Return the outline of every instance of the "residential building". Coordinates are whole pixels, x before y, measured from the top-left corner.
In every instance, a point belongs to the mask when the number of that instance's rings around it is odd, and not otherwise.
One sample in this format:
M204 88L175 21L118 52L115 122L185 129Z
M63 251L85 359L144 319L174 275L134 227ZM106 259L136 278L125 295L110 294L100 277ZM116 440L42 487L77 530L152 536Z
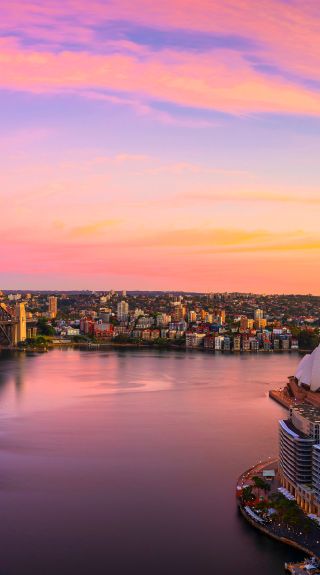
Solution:
M222 336L216 336L215 339L215 350L217 351L221 351L223 349L224 337Z
M104 338L109 338L113 337L114 331L114 327L111 323L96 322L94 325L94 336L98 339Z
M129 307L128 303L124 300L123 300L117 304L117 317L118 321L127 321L129 313Z
M224 351L230 351L231 349L231 340L229 336L224 336L224 343L223 347Z
M250 351L250 342L248 337L243 337L242 342L242 350L246 352L249 351Z
M175 305L174 310L172 314L172 319L177 322L184 319L186 315L186 308L180 303Z
M203 341L205 337L206 334L202 334L194 332L187 332L186 335L186 347L189 348L197 348L203 346Z
M49 296L48 299L48 314L51 319L52 319L56 318L57 314L58 304L58 298L55 296Z
M254 319L257 320L263 319L263 317L264 313L262 309L255 309L254 314Z
M241 336L239 335L235 335L233 339L233 347L234 351L240 351L241 349Z
M188 322L191 323L195 323L197 320L197 314L194 310L190 310L188 313Z
M204 348L208 350L214 350L215 348L215 339L214 335L210 334L206 334L203 340L204 342Z

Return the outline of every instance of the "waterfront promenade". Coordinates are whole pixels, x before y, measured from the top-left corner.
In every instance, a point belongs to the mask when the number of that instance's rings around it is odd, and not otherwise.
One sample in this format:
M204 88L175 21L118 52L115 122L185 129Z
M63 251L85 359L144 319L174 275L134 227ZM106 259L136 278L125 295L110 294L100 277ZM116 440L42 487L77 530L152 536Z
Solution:
M237 484L237 498L240 511L245 519L254 527L263 533L275 539L298 549L309 555L313 555L320 559L320 528L315 522L308 518L300 508L296 505L295 514L299 521L290 523L286 522L279 517L276 513L272 514L265 513L261 515L258 509L259 503L254 502L249 508L241 498L241 494L246 487L250 487L254 490L254 477L258 477L262 479L266 470L270 471L274 471L274 477L268 481L269 489L265 494L263 498L266 509L269 508L273 513L273 497L279 494L278 489L280 485L278 474L278 459L270 459L267 461L258 463L254 466L243 473L239 478ZM247 511L252 508L253 513Z

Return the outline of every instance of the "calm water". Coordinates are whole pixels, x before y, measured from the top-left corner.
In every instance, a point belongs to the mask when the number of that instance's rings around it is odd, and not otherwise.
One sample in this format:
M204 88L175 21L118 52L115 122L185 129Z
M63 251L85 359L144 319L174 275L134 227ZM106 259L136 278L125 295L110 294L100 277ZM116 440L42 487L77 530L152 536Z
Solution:
M235 481L242 471L258 460L273 456L277 450L277 421L286 411L267 397L268 388L281 385L294 370L298 360L297 355L213 355L198 353L143 351L100 351L56 350L46 354L35 356L0 354L0 575L98 575L102 574L197 575L282 574L284 561L300 557L296 552L257 533L238 515L234 495Z

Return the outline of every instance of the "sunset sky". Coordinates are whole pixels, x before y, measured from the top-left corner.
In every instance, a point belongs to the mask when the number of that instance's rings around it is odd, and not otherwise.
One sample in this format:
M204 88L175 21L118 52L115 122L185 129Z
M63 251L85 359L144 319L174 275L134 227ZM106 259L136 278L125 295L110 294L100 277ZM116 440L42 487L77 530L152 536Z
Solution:
M320 293L320 3L313 0L141 0L0 0L1 15L0 30L0 197L1 201L0 250L0 289L143 289Z

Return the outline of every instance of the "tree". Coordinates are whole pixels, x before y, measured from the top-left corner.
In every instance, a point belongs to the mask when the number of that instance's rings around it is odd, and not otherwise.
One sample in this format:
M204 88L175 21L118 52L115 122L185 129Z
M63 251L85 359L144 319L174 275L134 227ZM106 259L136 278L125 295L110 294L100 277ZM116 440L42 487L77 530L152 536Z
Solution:
M49 324L47 319L45 318L39 318L37 326L38 328L38 332L40 335L49 336L53 336L55 333L54 329L51 324Z
M317 332L308 330L301 330L298 338L299 344L300 349L305 350L312 350L316 348L319 343L319 335Z
M252 491L252 486L247 486L243 488L242 493L241 499L244 504L247 503L251 502L255 500L255 497Z
M260 499L260 493L261 489L266 495L266 492L270 490L270 486L265 480L258 476L253 476L252 478L253 484L254 482L254 486L258 491L258 495Z
M45 347L47 343L45 337L41 336L37 336L33 338L28 338L25 340L18 343L19 347Z
M265 492L270 491L270 486L265 480L258 476L253 476L252 480L253 480L255 487L264 491Z

